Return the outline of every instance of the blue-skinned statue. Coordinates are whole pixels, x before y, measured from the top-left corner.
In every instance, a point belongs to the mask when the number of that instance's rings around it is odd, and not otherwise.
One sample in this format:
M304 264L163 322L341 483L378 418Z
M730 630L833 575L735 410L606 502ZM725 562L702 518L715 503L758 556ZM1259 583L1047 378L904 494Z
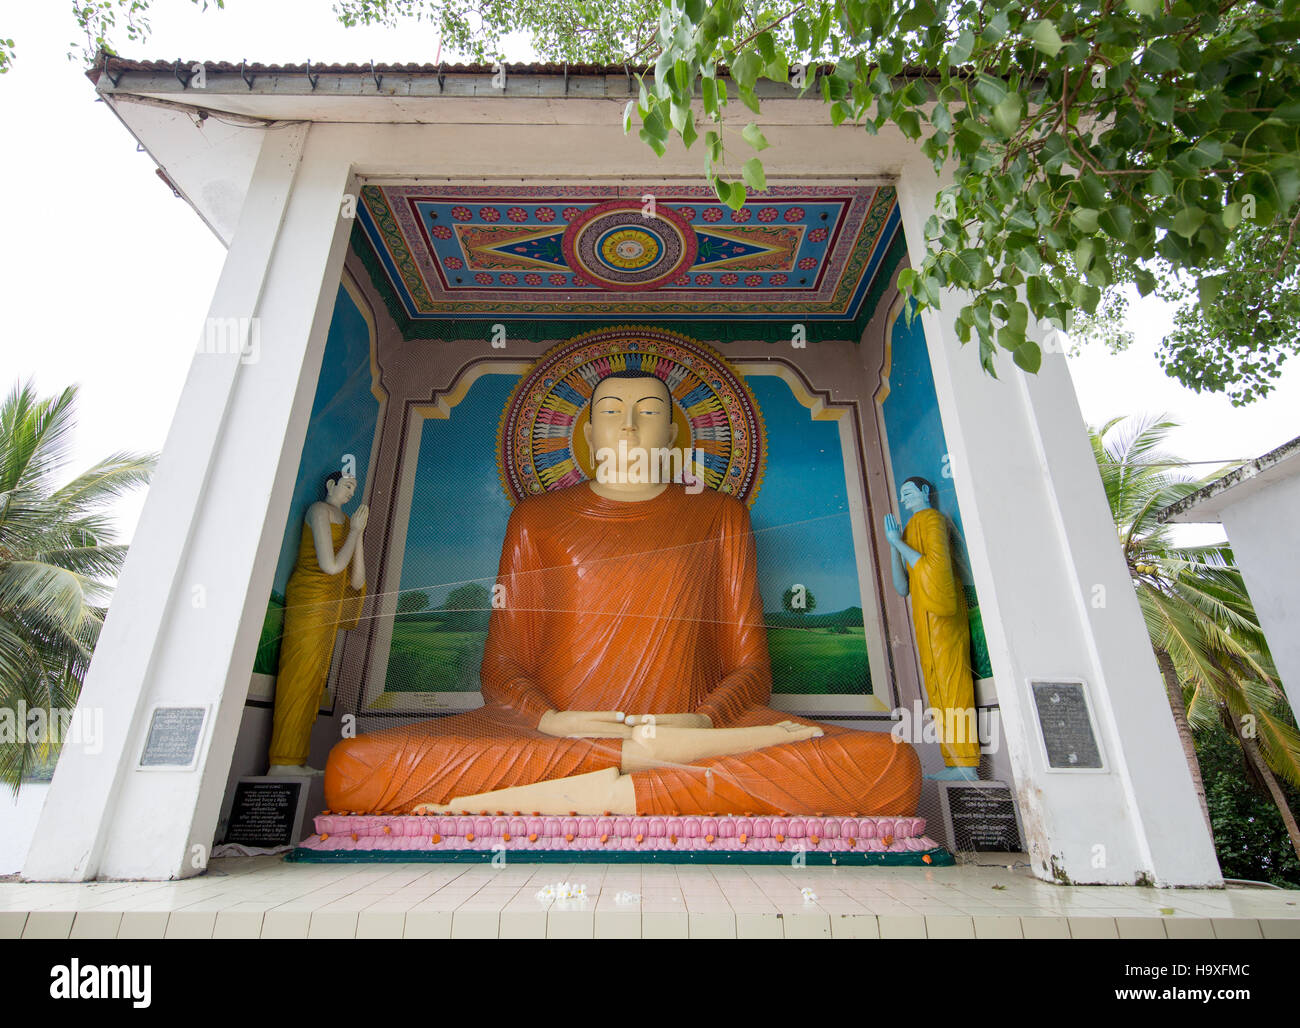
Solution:
M978 779L979 744L974 705L974 683L970 663L970 626L963 585L954 565L947 520L933 505L933 486L922 477L909 477L900 488L900 506L910 514L904 530L893 513L886 514L883 527L891 548L892 581L899 596L911 596L914 630L928 702L933 711L946 769L928 777L941 780L974 780Z

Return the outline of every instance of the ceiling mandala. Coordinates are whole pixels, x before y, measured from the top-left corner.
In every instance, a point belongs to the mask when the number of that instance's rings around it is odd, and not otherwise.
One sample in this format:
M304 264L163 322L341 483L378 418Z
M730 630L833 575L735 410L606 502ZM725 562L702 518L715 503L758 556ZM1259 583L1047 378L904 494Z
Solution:
M414 319L482 317L583 318L637 317L850 320L857 314L884 253L899 227L893 187L812 186L776 187L752 195L739 211L718 203L709 187L603 187L599 186L467 187L422 185L366 185L358 210L363 228L409 316Z

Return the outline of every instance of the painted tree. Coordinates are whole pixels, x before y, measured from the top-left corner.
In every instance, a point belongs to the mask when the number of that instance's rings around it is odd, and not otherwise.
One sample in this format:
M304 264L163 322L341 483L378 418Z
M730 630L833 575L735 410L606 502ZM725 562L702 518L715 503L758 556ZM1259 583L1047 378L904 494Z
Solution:
M785 612L805 616L816 610L817 602L813 592L802 585L795 585L786 589L782 596L782 605Z
M1177 424L1162 416L1142 419L1114 419L1088 431L1122 549L1135 588L1202 808L1209 817L1192 731L1221 723L1240 748L1248 777L1266 791L1279 810L1297 854L1300 858L1300 830L1277 778L1300 786L1300 740L1240 572L1227 544L1190 546L1176 544L1170 526L1157 520L1160 511L1219 476L1219 472L1197 479L1163 449L1168 434Z
M450 631L462 631L485 630L492 607L492 592L488 587L480 583L472 582L456 586L449 593L441 608L447 615L444 619L444 624Z
M156 460L153 456L120 452L111 454L63 485L56 485L66 472L68 440L75 424L76 386L52 398L39 398L30 384L16 385L0 407L0 716L7 714L17 736L0 739L0 781L18 792L23 776L52 759L58 742L47 732L28 730L27 714L40 710L47 727L59 723L58 712L74 708L103 620L111 588L126 556L126 546L117 542L108 505L129 490L147 484Z
M399 594L396 607L397 613L414 613L427 609L429 604L429 594L423 590L405 590Z

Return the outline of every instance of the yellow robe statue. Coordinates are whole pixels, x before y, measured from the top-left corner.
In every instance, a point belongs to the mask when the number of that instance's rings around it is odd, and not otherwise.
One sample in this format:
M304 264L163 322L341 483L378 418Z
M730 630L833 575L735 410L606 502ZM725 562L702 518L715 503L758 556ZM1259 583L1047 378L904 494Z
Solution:
M949 767L976 767L979 762L979 744L974 711L974 685L970 662L970 636L969 617L963 588L954 570L947 521L938 510L927 508L916 511L907 522L902 541L923 556L908 571L915 635L929 705L934 711L945 763Z
M287 586L284 624L276 686L276 696L269 759L271 765L305 765L308 759L312 729L327 682L337 632L357 627L366 588L355 589L350 585L351 567L332 575L322 571L317 561L312 528L304 523L297 559ZM332 547L337 554L352 524L345 514L344 523L330 523Z

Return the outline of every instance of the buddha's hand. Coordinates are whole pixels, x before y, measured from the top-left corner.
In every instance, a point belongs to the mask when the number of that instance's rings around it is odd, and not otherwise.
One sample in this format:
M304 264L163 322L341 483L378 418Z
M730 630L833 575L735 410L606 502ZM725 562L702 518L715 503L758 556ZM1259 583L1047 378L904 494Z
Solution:
M551 710L542 716L537 726L539 731L550 736L566 738L626 738L631 730L625 726L626 715L622 712L612 711L565 711Z
M351 516L350 521L350 526L352 531L359 533L363 531L368 521L368 506L362 503Z
M668 713L660 714L627 715L625 723L633 727L667 726L698 729L713 729L712 719L706 715L694 713Z
M778 724L714 729L700 729L645 725L632 728L630 737L623 745L621 768L626 773L657 767L691 763L704 758L739 754L816 738L824 734L822 728L784 720Z
M892 513L886 513L884 520L884 529L887 538L891 543L901 541L901 530L896 516Z

